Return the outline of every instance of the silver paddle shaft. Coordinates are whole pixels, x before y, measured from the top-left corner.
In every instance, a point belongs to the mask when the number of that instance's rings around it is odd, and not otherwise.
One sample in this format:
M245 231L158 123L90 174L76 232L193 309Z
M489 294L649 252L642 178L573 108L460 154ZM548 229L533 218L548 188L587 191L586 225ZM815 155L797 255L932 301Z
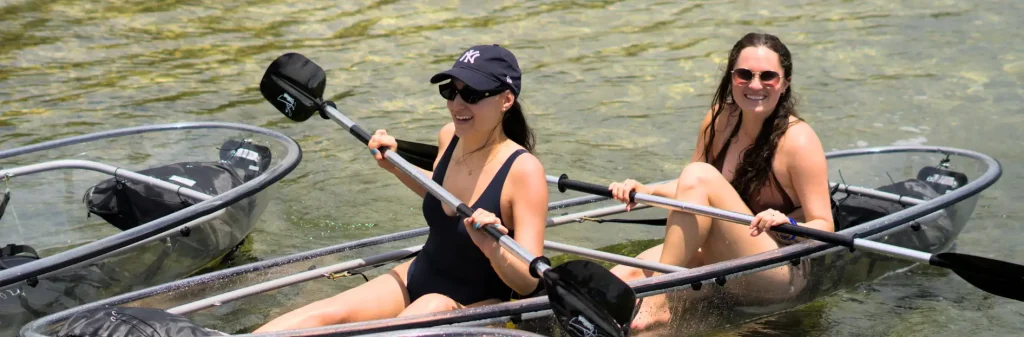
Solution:
M897 202L905 206L912 206L924 203L925 200L863 187L849 185L841 183L833 183L829 182L829 189L834 188L841 192L849 194L854 194L885 201ZM579 198L578 200L566 201L566 205L558 205L553 207L557 208L586 203L610 199L609 197L593 195L587 199ZM547 174L546 179L549 184L557 185L561 178ZM666 180L666 181L651 183L647 185L656 185L673 182L675 180Z
M786 224L771 228L772 230L782 232L781 227L788 228L787 232L792 231L799 231L795 235L802 236L821 241L868 251L928 264L932 254L869 240L853 238L839 234ZM639 193L633 196L635 201L659 207L692 213L741 224L749 224L754 220L754 216L718 209L713 207L686 203L673 199Z
M421 186L451 208L460 213L471 212L458 206L466 207L461 201L426 176L417 168L393 151L381 151L384 157L402 172L411 177ZM524 249L510 237L502 233L493 226L484 226L485 231L497 240L501 246L529 265L536 259L532 254ZM329 117L365 143L369 140L370 134L332 106L326 105L324 109ZM542 261L537 261L535 267L538 275L542 275L544 271L551 268L548 264ZM472 214L461 214L466 217Z

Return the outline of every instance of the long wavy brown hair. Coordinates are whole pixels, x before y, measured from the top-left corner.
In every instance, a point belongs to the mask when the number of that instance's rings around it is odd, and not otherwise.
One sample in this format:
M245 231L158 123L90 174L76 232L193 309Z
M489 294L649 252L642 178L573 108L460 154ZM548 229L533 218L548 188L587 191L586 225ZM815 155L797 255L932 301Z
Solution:
M793 87L791 83L780 97L775 108L764 121L762 127L753 144L741 152L740 161L731 183L741 197L748 201L757 196L762 187L769 182L768 178L774 173L772 165L778 143L790 126L789 117L793 116L799 119L795 108L796 100L793 96ZM742 50L748 47L766 47L779 55L783 72L782 76L788 83L793 75L791 54L787 47L774 35L763 33L748 33L734 45L730 53L727 66L711 104L713 111L711 122L704 131L705 137L704 158L706 162L713 163L713 149L716 121L724 113L739 110L740 117L734 130L739 130L742 123L742 112L732 99L732 86L731 73Z

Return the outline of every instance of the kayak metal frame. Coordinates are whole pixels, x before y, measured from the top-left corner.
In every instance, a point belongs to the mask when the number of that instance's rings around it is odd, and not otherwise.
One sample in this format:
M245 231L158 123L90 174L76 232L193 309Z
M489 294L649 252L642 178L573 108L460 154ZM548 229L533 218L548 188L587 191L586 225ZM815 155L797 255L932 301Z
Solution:
M212 196L181 186L125 169L93 161L81 160L56 160L47 162L27 165L6 169L0 170L0 177L5 180L9 180L16 177L25 176L33 174L64 169L77 169L88 170L103 173L110 175L114 178L121 178L142 184L148 184L169 192L174 192L187 197L199 200L209 200Z
M221 305L225 303L268 291L322 277L329 277L333 274L347 272L358 268L391 262L413 256L420 252L423 245L419 245L398 250L344 262L291 275L270 281L260 283L190 303L174 307L166 310L168 312L181 315L208 308Z

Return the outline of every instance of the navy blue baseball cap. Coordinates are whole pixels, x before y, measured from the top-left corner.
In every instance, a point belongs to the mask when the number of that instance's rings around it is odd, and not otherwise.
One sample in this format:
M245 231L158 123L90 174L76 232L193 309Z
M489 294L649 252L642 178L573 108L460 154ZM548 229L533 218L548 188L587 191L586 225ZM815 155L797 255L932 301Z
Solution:
M496 44L492 45L480 45L469 48L458 57L451 69L438 73L431 77L430 83L438 83L453 78L460 80L474 89L482 91L489 91L504 86L510 89L517 98L521 91L521 72L516 58L511 52Z

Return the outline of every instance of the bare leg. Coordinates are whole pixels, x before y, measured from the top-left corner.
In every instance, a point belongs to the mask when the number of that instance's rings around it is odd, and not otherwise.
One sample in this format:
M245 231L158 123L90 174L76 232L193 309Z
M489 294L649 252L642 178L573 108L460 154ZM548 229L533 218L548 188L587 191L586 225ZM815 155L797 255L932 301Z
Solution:
M701 264L710 264L755 254L779 248L778 244L767 235L751 236L747 226L678 211L670 211L666 227L665 242L661 250L660 262L679 266L692 265L693 260L703 260ZM683 170L677 182L675 199L693 204L702 205L747 214L753 214L729 182L711 165L704 163L691 163ZM784 266L752 275L757 281L751 282L745 287L732 287L731 291L747 291L761 295L766 295L776 292L789 292L790 273L788 267ZM669 314L664 295L648 297L644 302L651 301L650 309L654 312L649 320L641 320L639 316L632 326L636 329L642 329L654 324L667 321L662 313ZM621 272L629 277L636 277L636 273Z
M435 293L431 293L422 296L411 304L403 311L398 316L408 316L446 311L464 308L467 307L444 295ZM492 299L479 302L469 305L471 307L482 305L501 303L496 299Z
M671 211L666 226L666 240L661 259L662 263L681 265L695 255L700 248L705 264L710 264L760 253L779 248L778 244L767 235L751 236L748 226L684 212ZM753 214L730 184L714 167L705 163L692 163L684 169L678 181L676 199L688 203L709 206L720 209L746 214ZM784 272L785 278L788 279L788 272Z
M671 316L665 294L659 294L644 298L630 328L637 331L645 329L649 326L657 325L667 323L671 320ZM653 271L623 265L619 265L612 268L611 272L622 279L627 282L653 276ZM636 257L639 259L650 261L659 261L664 244L647 249ZM697 253L684 267L689 268L697 267L704 264L701 256L700 249Z
M610 271L624 281L627 282L654 276L654 271L639 268L625 265L615 265ZM640 254L635 257L642 260L658 262L663 251L664 244L660 244L646 250ZM694 268L703 265L703 260L699 248L697 254L682 267L689 268Z
M394 317L401 313L409 303L409 296L406 287L406 275L411 260L397 266L386 274L381 275L366 283L329 298L312 303L287 313L258 328L255 332L277 331L321 326Z
M651 277L654 271L623 265L618 265L610 269L612 274L617 276L624 281L627 282L644 278ZM637 256L638 259L649 261L658 261L662 253L663 243L646 250Z

